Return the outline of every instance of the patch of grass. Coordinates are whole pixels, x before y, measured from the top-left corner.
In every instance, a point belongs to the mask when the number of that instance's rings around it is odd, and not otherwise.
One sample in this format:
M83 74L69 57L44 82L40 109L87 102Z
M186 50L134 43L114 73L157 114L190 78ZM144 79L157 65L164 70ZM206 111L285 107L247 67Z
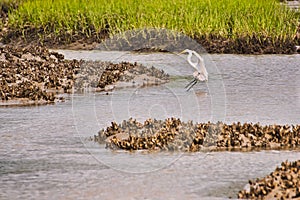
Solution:
M100 31L107 30L112 34L134 29L153 28L166 28L171 30L178 31L193 37L205 37L210 35L214 35L226 38L235 38L255 35L279 39L293 38L297 29L299 18L298 14L281 5L275 0L207 0L174 0L170 1L152 0L113 0L109 1L99 0L33 0L23 2L18 9L13 11L9 16L9 25L11 28L22 29L30 27L38 30L42 30L46 33L59 34L63 33L84 34L88 37L94 32L99 33Z
M18 6L18 4L23 0L4 0L0 1L0 28L2 29L5 24L6 19L7 21L8 13L11 12L14 8L15 10Z

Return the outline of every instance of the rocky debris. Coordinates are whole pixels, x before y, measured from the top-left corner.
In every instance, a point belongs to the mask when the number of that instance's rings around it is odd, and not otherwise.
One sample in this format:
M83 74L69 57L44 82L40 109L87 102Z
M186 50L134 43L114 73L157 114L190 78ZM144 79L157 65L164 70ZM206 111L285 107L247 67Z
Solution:
M267 125L263 126L259 124L246 123L242 124L240 122L231 124L225 124L221 122L215 123L194 123L190 121L186 123L177 118L169 118L165 120L147 119L143 124L131 118L128 121L124 120L120 125L113 121L110 126L105 129L100 130L97 135L94 136L94 140L100 143L106 143L106 147L111 149L140 150L144 149L151 150L168 150L191 151L198 151L203 147L212 147L219 150L244 149L254 149L252 148L264 149L295 148L300 146L300 125Z
M243 199L296 199L300 200L300 160L292 162L285 161L281 163L281 167L277 167L274 172L271 173L265 177L260 179L254 180L249 180L249 186L250 186L248 190L241 190L238 194L238 198Z

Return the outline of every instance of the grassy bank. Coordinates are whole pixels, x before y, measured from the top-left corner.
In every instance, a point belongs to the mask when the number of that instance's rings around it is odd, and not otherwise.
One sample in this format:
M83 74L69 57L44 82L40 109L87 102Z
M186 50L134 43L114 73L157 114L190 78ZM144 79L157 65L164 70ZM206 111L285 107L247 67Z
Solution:
M232 40L256 36L258 38L268 38L272 44L277 42L275 41L294 40L297 31L297 27L300 19L299 14L291 11L274 0L261 1L257 0L204 0L200 1L194 0L189 0L183 1L179 0L167 1L163 2L159 0L128 0L124 1L118 0L105 1L101 0L89 0L85 1L81 0L33 0L31 1L24 1L17 9L12 11L9 16L9 28L13 30L23 30L19 33L25 35L27 29L32 31L40 36L44 33L51 38L64 35L73 36L79 35L87 38L107 34L113 34L135 29L146 28L165 28L183 33L194 38L209 38L214 37ZM66 37L59 40L67 40L72 37Z

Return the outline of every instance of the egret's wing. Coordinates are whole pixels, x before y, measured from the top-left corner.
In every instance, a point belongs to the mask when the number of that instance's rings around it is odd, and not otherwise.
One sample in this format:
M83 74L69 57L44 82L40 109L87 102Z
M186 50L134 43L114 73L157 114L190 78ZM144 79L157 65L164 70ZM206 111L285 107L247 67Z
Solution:
M205 66L204 61L201 57L199 60L200 61L198 66L200 74L203 76L204 76L204 80L207 80L208 78L208 73Z
M207 74L206 67L205 69L204 59L196 52L194 50L192 54L197 58L197 62L195 66L200 73Z
M199 69L200 67L200 74L204 76L206 80L207 78L208 80L208 73L203 63L201 63Z

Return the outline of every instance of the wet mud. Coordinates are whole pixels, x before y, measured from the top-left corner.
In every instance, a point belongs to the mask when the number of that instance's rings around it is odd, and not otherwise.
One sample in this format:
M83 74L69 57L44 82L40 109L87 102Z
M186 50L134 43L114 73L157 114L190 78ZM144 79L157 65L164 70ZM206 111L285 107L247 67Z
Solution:
M206 52L211 53L249 54L287 54L300 53L300 23L296 34L289 38L272 37L265 35L257 34L233 37L229 35L228 37L222 37L218 35L201 35L193 37L184 36L182 33L176 33L162 29L149 29L133 30L118 35L110 36L111 31L108 25L101 30L96 30L91 24L88 29L89 35L85 32L71 31L62 31L58 33L49 32L42 28L37 28L29 26L21 29L12 28L8 26L8 17L10 10L18 9L18 1L0 3L1 8L0 13L1 22L3 26L0 31L0 43L16 46L23 47L31 45L36 45L54 49L63 49L86 50L96 49L100 46L105 46L112 50L126 50L142 52L154 52L152 51L168 52L181 51L187 48L193 49L201 52L205 50ZM111 38L115 41L114 44L102 44L108 41L112 41ZM196 44L192 43L196 40ZM201 49L197 49L201 45ZM193 42L189 40L194 40Z
M295 34L294 38L272 38L268 36L257 36L256 34L231 38L232 37L227 38L216 35L200 36L190 37L179 33L175 33L169 30L161 29L148 29L133 31L129 31L121 35L117 35L102 42L103 43L97 46L102 50L130 51L145 52L153 51L158 52L179 52L185 49L192 49L201 53L217 53L240 54L291 54L299 52L297 48L300 44L300 24L299 26L298 33Z
M101 50L131 51L144 52L177 52L187 48L196 50L200 52L234 54L287 54L300 53L300 48L297 47L300 45L300 25L298 31L293 38L274 38L257 34L242 36L235 38L229 37L227 38L216 35L198 36L192 38L179 33L175 34L164 30L149 29L136 31L127 31L132 32L109 37L109 30L102 30L98 32L92 29L89 36L83 33L75 33L66 32L45 34L43 29L38 29L29 27L19 30L6 29L0 33L1 37L1 43L24 47L30 45L34 45L43 46L48 48L63 49L86 50L98 49L100 45Z

